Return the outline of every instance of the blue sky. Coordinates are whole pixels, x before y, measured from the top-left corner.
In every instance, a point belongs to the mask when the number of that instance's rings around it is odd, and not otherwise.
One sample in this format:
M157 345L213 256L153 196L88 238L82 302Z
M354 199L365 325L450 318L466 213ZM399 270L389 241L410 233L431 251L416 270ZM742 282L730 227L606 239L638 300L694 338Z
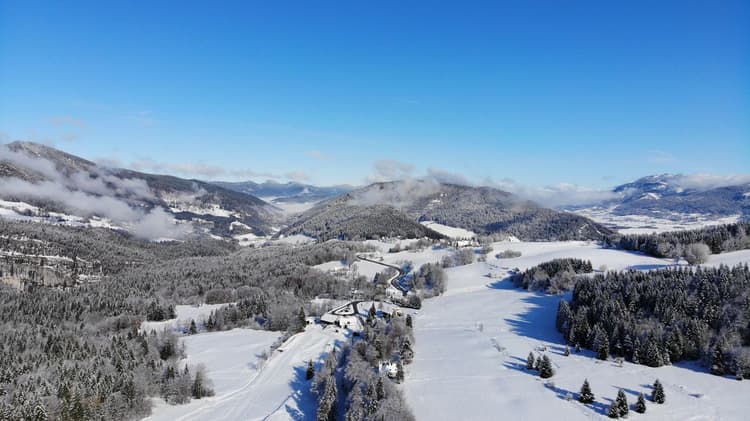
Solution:
M373 165L383 159L415 176L438 171L459 174L476 183L509 178L532 187L565 183L598 188L661 172L731 174L750 173L750 3L742 1L576 2L425 2L51 2L5 1L0 4L0 134L5 142L19 139L45 142L90 159L105 159L121 165L200 178L306 180L317 184L360 183L380 177Z

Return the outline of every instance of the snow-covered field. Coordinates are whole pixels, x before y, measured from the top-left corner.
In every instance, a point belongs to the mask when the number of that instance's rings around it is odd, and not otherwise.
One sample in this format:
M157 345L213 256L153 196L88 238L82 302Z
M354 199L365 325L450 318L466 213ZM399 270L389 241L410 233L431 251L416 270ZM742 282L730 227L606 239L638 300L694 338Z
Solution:
M316 402L304 377L308 361L312 360L319 366L327 354L336 344L347 340L342 331L315 325L307 327L306 331L290 338L264 362L260 356L278 338L278 333L240 329L223 332L197 334L184 338L189 364L206 364L208 377L214 382L215 396L192 401L186 405L169 405L160 400L155 406L152 415L145 419L150 421L203 420L304 420L315 414Z
M441 224L431 221L422 221L421 224L431 229L452 239L463 240L470 239L476 237L476 233L469 230L449 226Z
M200 325L207 320L211 312L218 308L225 306L227 304L204 304L199 306L185 305L179 305L175 306L175 312L176 318L158 322L150 321L146 321L142 322L140 329L147 332L154 331L160 331L165 329L172 330L187 330L190 324L191 320L195 320L196 324Z
M611 208L594 207L575 210L574 213L584 216L611 228L623 234L646 234L689 229L697 229L708 226L735 223L740 220L740 215L731 216L723 218L708 217L701 214L665 214L663 218L641 215L614 215Z
M607 265L609 269L649 269L669 265L668 261L616 250L601 249L594 245L580 242L563 243L495 243L495 252L511 249L523 252L520 258L496 260L491 254L488 262L448 269L448 290L446 295L425 301L415 321L416 355L414 362L408 366L404 390L418 420L493 420L501 418L536 420L558 419L565 420L606 419L605 410L622 387L630 403L634 403L639 392L650 393L650 386L658 377L665 386L667 397L666 405L648 404L648 412L643 415L631 412L630 419L672 420L747 420L747 398L750 394L750 383L710 375L694 363L654 368L626 363L621 367L612 361L600 362L587 352L563 357L564 342L555 328L555 317L558 301L566 297L537 294L514 288L508 280L502 281L504 268L526 268L556 257L576 257L590 259L594 266ZM524 369L526 355L540 346L546 346L557 372L549 385ZM584 406L576 401L566 401L566 395L577 393L587 377L598 401L594 406ZM710 263L735 262L750 258L748 253L713 256Z
M666 405L649 404L645 415L631 412L630 419L659 420L744 420L748 407L743 398L750 395L750 383L711 375L694 363L654 368L626 363L621 367L613 361L601 362L588 351L563 357L564 342L554 326L558 301L569 297L538 294L514 288L506 278L512 268L524 269L555 258L576 257L591 260L594 268L651 270L672 265L672 260L654 258L637 253L603 248L589 242L497 242L485 262L447 269L447 292L442 296L427 300L420 311L409 311L415 319L416 357L406 368L406 380L402 386L418 420L491 420L502 418L537 420L557 419L564 420L606 419L605 411L621 387L626 392L629 402L634 403L639 392L650 393L650 386L657 377L665 386L667 397ZM206 333L183 337L190 364L204 363L214 384L216 396L193 401L186 405L174 406L158 401L149 420L314 420L316 403L303 376L306 362L311 359L319 365L334 345L348 340L343 331L314 325L289 340L265 362L259 357L277 337L277 333L239 329L226 332ZM394 264L410 259L416 268L425 263L439 261L453 250L440 248L386 253L394 244L369 242L378 247L384 262ZM545 346L557 372L549 384L524 368L526 355L541 346ZM178 319L165 322L143 324L146 329L182 326L188 319L205 317L215 306L177 306ZM593 405L587 406L566 399L567 394L576 394L586 377L589 381L598 401ZM707 265L750 263L750 250L711 256ZM361 261L356 263L359 273L371 275L384 269L379 265ZM494 255L506 250L520 251L519 258L499 259ZM319 264L321 271L342 269L341 261ZM366 311L371 303L360 303L360 311Z
M296 214L301 213L311 208L317 204L317 201L303 202L295 202L280 200L276 197L261 197L261 199L271 204L281 210L285 215L290 216Z

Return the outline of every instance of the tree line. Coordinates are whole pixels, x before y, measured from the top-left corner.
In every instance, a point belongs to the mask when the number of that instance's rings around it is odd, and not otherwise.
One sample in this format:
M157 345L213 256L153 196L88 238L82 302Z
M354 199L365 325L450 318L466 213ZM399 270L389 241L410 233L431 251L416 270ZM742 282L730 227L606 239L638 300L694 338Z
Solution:
M690 264L703 263L707 257L706 252L713 254L750 248L750 222L738 222L738 223L707 227L693 230L672 231L655 234L639 234L619 236L611 236L604 240L606 244L627 250L638 251L659 258L675 258L684 257Z
M541 263L522 272L518 272L512 275L511 279L517 287L537 291L543 291L551 293L556 293L566 291L572 289L579 274L590 273L594 270L590 261L574 258L558 258L550 261Z
M746 264L733 267L721 266L717 268L673 268L643 272L639 271L611 272L580 278L577 282L570 302L563 300L559 305L556 320L557 327L570 344L588 348L597 353L598 358L605 359L612 355L625 358L633 362L655 367L683 360L701 360L717 375L731 374L743 379L750 375L750 270Z

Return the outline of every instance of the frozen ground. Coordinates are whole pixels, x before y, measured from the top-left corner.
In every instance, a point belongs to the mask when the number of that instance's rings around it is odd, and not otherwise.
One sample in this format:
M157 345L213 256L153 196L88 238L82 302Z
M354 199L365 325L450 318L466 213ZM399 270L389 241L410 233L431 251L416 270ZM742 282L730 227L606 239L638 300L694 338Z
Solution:
M154 330L159 331L166 329L175 330L188 330L191 320L195 320L196 324L199 326L208 319L211 312L218 308L225 306L227 304L204 304L199 306L185 305L179 305L175 306L175 312L176 318L158 322L148 321L142 322L140 329L150 332Z
M422 221L421 224L431 229L452 239L463 240L470 239L476 237L476 233L465 229L448 226L431 221Z
M314 201L308 202L293 202L280 200L276 197L261 197L261 199L269 203L278 208L287 216L301 213L315 206L318 202Z
M643 415L630 412L630 419L671 420L745 420L749 408L745 397L750 396L750 383L709 375L694 363L655 368L625 363L622 368L612 361L600 362L587 353L563 357L564 343L554 326L557 303L565 297L536 294L513 288L509 281L502 281L506 268L525 268L556 257L576 257L590 259L594 266L607 265L609 269L648 269L669 265L667 261L627 252L603 249L581 242L564 243L495 243L495 252L510 249L522 251L521 258L496 260L491 254L488 262L448 269L448 292L443 296L425 301L415 321L416 355L414 362L408 366L404 390L418 420L495 420L501 418L532 420L570 420L607 419L604 413L620 388L625 390L629 403L634 403L639 392L650 393L650 386L657 377L664 383L667 396L666 405L648 404L648 412ZM527 353L541 346L546 346L557 372L549 386L537 376L524 370ZM598 400L594 406L587 406L565 399L568 393L576 394L587 377ZM750 254L712 256L712 263L746 260Z
M445 295L425 301L420 311L409 311L415 319L416 359L406 369L406 381L402 386L418 420L494 420L500 418L535 420L559 419L564 420L607 419L604 413L620 388L624 389L631 405L639 392L650 393L650 386L657 377L664 383L668 402L663 406L649 403L646 415L630 413L630 419L659 420L744 420L749 407L743 398L750 395L750 382L712 376L694 363L655 368L625 363L621 368L614 361L600 362L587 351L567 357L562 356L564 344L554 325L557 303L565 297L536 294L513 288L509 281L503 280L513 268L524 269L557 257L577 257L591 260L594 268L650 270L673 265L670 259L657 259L637 253L601 248L590 242L495 242L486 262L447 269L448 289ZM226 332L206 333L184 337L189 364L204 363L218 393L214 397L193 401L188 405L172 406L158 400L150 420L315 420L315 400L304 377L306 362L311 359L319 364L334 345L348 340L344 333L316 325L293 337L265 362L259 356L278 337L275 333L239 329ZM394 244L370 242L382 250L379 254L387 264L411 259L416 267L424 263L437 261L453 251L439 248L419 251L385 252ZM541 346L545 345L557 371L550 384L524 369L526 355ZM588 407L566 399L567 393L576 394L585 378L589 379L598 402ZM750 250L711 256L707 265L734 264L750 261ZM207 316L211 307L177 306L178 320ZM521 251L521 258L497 259L495 255L505 250ZM318 266L322 270L339 269L341 262L331 262ZM381 270L382 266L371 264L373 268L360 267L360 273ZM146 325L150 328L161 328L172 321ZM359 305L361 313L369 308L370 302ZM392 311L387 304L383 311Z
M151 421L226 420L315 420L316 401L304 376L308 361L312 360L319 366L332 347L346 339L343 333L330 328L324 329L320 326L308 326L307 330L290 338L264 362L260 356L278 338L278 333L240 329L223 332L198 334L184 338L189 364L205 363L209 378L213 379L216 396L191 401L188 405L170 405L158 400L151 416L145 419Z
M699 214L665 214L663 218L643 215L613 215L613 208L593 207L573 211L573 212L591 219L624 234L646 234L689 229L696 229L709 226L734 223L740 220L740 215L731 216L723 218L717 218Z

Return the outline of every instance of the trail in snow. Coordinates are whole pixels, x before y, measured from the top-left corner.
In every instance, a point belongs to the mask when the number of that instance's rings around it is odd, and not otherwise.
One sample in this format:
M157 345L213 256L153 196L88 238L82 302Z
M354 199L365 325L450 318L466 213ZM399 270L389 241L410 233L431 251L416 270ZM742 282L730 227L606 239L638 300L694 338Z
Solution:
M347 340L343 332L328 328L324 329L320 326L308 326L307 330L290 338L274 353L260 370L252 370L244 379L234 376L231 380L236 387L228 390L217 391L217 396L192 401L188 405L173 406L162 404L156 406L153 415L146 419L150 421L175 420L186 421L209 420L304 420L315 414L316 402L304 377L308 360L318 361L339 342ZM210 347L213 354L212 359L221 359L222 341L219 337ZM257 364L257 353L246 356L247 364ZM209 366L208 374L210 378L214 374ZM188 346L187 351L189 356L194 351Z

